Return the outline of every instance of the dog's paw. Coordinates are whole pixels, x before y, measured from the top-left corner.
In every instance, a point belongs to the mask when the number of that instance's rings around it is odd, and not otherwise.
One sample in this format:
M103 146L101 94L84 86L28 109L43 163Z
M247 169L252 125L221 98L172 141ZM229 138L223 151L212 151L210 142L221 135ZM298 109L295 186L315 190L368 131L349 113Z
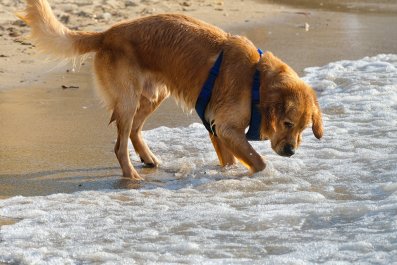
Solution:
M160 163L159 162L157 158L153 155L154 156L151 156L149 161L145 161L141 156L140 159L143 164L144 162L144 167L147 168L154 168L158 167Z
M158 164L152 163L146 163L142 161L144 164L144 166L142 167L147 168L154 168L158 167Z

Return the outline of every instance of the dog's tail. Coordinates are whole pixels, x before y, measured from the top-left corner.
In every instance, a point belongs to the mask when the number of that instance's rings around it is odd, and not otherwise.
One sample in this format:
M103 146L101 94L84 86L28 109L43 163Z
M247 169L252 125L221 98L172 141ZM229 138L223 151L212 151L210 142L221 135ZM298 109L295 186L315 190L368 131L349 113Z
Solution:
M26 0L27 5L25 10L16 14L17 16L31 27L31 31L30 38L40 51L49 55L60 58L64 58L75 57L90 52L98 50L101 45L103 37L103 33L75 31L69 29L56 19L47 0Z

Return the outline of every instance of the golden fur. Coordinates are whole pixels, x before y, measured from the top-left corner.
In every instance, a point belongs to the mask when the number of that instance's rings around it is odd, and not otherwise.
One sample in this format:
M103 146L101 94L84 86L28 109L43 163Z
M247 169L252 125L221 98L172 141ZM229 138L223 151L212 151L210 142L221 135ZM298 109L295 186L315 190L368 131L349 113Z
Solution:
M271 53L267 51L261 59L254 45L246 38L229 34L216 27L188 16L172 14L155 15L119 23L104 32L85 32L69 30L56 19L46 0L27 0L26 10L18 15L23 20L32 28L31 37L41 51L62 58L78 56L90 52L95 52L94 68L99 91L107 106L113 112L111 120L117 122L118 136L115 149L124 177L142 179L130 162L127 145L130 138L135 150L146 165L157 166L159 162L143 140L141 130L146 119L160 104L164 99L171 95L188 108L193 108L201 88L207 77L209 70L220 52L225 51L221 71L216 81L211 100L206 111L206 118L215 123L217 136L209 135L213 144L222 166L236 163L236 158L240 161L253 173L265 169L265 163L262 157L254 150L245 137L244 133L250 121L252 80L255 69L259 69L261 74L260 97L260 109L262 114L261 129L261 139L270 139L272 147L276 153L285 156L291 156L300 143L302 131L311 123L314 134L317 138L321 138L323 133L321 114L314 91L298 77L294 71Z

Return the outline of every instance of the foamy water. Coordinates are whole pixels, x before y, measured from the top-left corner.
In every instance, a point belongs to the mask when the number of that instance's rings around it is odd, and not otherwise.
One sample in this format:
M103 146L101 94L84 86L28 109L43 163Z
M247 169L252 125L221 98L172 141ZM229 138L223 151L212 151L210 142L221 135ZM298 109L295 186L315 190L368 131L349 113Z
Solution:
M185 264L305 264L316 263L339 264L396 264L397 260L397 55L379 55L356 61L340 61L321 67L308 68L305 79L316 88L324 114L325 136L321 141L316 140L309 129L305 132L302 146L292 158L279 157L272 152L268 142L252 143L257 151L266 156L268 169L249 178L243 166L221 170L203 125L194 124L186 128L159 128L143 133L148 143L164 163L158 171L140 169L147 181L135 190L92 191L36 197L15 197L0 201L0 218L16 219L16 223L2 226L0 232L0 261L13 264Z

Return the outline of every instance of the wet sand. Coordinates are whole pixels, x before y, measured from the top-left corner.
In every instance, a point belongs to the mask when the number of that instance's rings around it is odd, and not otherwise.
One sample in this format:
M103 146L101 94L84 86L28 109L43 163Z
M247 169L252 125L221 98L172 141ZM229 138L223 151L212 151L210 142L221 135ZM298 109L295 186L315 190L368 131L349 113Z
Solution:
M107 126L109 115L99 102L93 89L89 58L78 72L70 73L70 65L55 68L51 71L46 70L54 67L54 63L37 63L42 57L35 56L31 46L12 42L1 41L0 64L0 198L17 195L28 196L96 189L133 188L137 185L129 180L121 179L119 167L113 152L115 130L113 126ZM394 4L387 12L362 7L356 9L343 5L339 8L307 6L303 0L301 6L268 5L258 2L265 10L256 12L249 9L246 18L235 15L233 9L229 10L222 5L212 7L214 19L199 8L190 12L195 16L215 24L232 33L247 36L260 48L271 51L289 64L302 76L305 67L325 64L329 62L344 59L356 59L381 53L397 53L396 14L393 10ZM193 122L198 122L196 114L187 115L170 100L163 104L147 123L145 128L185 126ZM18 59L24 61L23 65L15 63L13 55L8 55L8 48L17 46L22 53ZM157 169L144 169L135 163L143 174L155 171ZM305 31L305 23L309 24L309 30ZM69 87L79 87L63 89L62 85ZM21 67L26 67L21 74Z

